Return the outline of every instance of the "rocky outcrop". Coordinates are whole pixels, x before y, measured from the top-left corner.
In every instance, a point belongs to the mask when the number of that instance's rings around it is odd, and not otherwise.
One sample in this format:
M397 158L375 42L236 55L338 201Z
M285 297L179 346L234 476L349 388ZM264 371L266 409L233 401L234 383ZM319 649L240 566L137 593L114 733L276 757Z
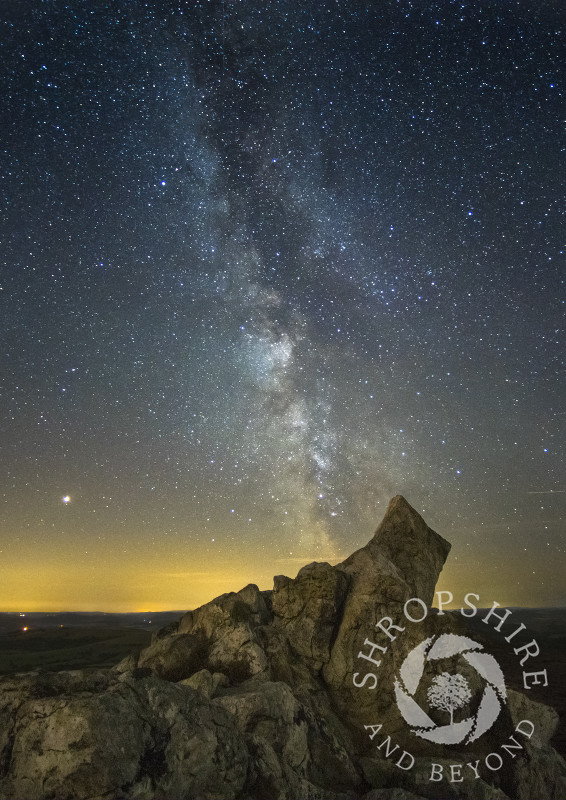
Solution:
M533 723L534 731L529 741L524 743L525 757L517 762L511 776L510 794L518 800L529 800L535 797L566 797L566 764L551 746L550 741L556 730L559 721L558 714L551 708L538 702L534 702L524 695L510 690L508 698L508 712L514 726L526 718Z
M230 714L191 688L149 676L136 678L129 674L118 677L118 673L61 673L44 677L35 674L4 679L2 683L3 778L0 793L2 798L70 800L76 798L185 798L189 797L234 798L240 794L247 776L248 750Z
M335 689L350 691L345 701L353 704L355 695L351 688L355 662L365 635L360 638L361 631L371 634L377 622L385 616L395 619L402 617L402 607L409 598L418 597L428 604L432 602L437 580L450 549L450 544L426 525L423 519L401 496L396 496L389 504L385 517L370 542L334 568L348 578L349 586L330 659L323 669L326 683ZM391 685L390 677L383 669L379 674L384 688ZM391 669L395 662L389 661Z
M254 585L220 596L154 635L152 644L138 655L125 658L114 670L15 675L0 680L0 797L4 800L238 800L414 800L421 798L476 798L480 800L562 800L565 795L565 765L550 745L557 715L520 694L511 692L496 735L508 733L521 719L532 718L537 731L501 772L484 771L478 779L468 774L463 782L429 781L431 747L410 733L400 719L394 700L394 676L406 654L420 640L451 628L449 619L429 615L422 626L407 626L376 672L372 692L354 688L352 675L360 669L358 653L383 617L400 622L405 601L414 596L429 604L450 545L430 528L402 497L395 497L372 540L340 564L311 563L301 569L296 578L276 576L273 591L261 591ZM456 754L445 746L433 755L447 775L454 759L483 758L495 741L486 735L476 750ZM371 742L363 726L378 719L393 738L380 746L385 736ZM405 748L414 754L414 769L402 770L391 756Z
M314 562L301 569L294 580L284 576L275 576L272 603L275 623L283 628L295 652L308 663L313 671L318 671L329 662L340 619L350 583L348 576L342 571L325 563Z

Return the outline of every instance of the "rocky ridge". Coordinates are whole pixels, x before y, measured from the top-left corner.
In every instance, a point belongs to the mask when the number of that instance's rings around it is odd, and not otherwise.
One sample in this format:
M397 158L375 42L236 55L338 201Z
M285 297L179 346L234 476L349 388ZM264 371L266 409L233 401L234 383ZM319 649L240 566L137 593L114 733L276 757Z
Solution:
M156 634L149 648L124 660L114 670L21 674L0 679L0 797L6 800L399 800L462 798L484 800L562 800L566 795L566 765L549 744L558 720L553 710L512 691L495 729L459 755L448 747L433 749L410 734L400 718L394 700L393 679L407 653L424 637L453 629L451 620L430 614L421 626L409 625L376 671L376 687L371 692L354 687L351 676L361 671L358 652L381 618L401 619L404 602L417 596L429 605L450 545L429 527L403 497L391 500L384 518L371 541L340 564L312 563L302 568L295 579L276 575L271 592L250 584L238 592L221 595ZM461 782L430 782L431 753L448 775L451 763L483 759L526 717L536 723L537 735L523 742L521 752L498 771L485 770L479 779L467 774ZM395 742L415 756L414 769L403 771L385 752L369 739L363 724L375 724L379 720Z

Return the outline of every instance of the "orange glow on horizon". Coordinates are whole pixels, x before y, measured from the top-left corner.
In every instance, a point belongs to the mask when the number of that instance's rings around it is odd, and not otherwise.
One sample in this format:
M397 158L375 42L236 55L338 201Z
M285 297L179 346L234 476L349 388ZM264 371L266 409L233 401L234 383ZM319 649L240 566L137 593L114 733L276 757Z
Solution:
M22 558L10 561L7 557L0 565L0 583L3 589L0 601L0 611L13 613L70 611L118 613L132 612L149 614L162 611L194 609L229 591L237 591L252 582L264 590L273 588L273 575L282 573L294 577L302 566L313 561L341 562L346 554L331 560L329 552L307 552L281 557L281 552L265 553L260 562L248 544L229 551L218 550L205 544L187 546L179 553L179 543L166 543L157 548L125 553L118 543L91 543L86 549L84 543L75 545L74 552L56 553L47 542L29 544ZM544 584L534 570L539 567L532 558L522 560L519 553L502 563L484 553L484 562L454 548L439 578L436 591L452 591L455 600L445 608L461 609L467 592L479 594L478 606L489 607L495 599L502 606L544 606L550 592L559 597L561 590L560 575L549 576Z

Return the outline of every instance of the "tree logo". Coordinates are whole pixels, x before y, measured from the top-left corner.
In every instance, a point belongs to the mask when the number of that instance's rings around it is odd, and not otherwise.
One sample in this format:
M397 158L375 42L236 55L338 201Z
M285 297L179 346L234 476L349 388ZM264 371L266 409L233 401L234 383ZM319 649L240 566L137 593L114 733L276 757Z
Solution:
M434 679L431 686L428 690L427 695L430 705L441 709L450 713L450 725L453 725L453 718L454 710L468 703L472 695L468 682L462 675L458 674L452 675L448 672L444 672Z
M506 694L503 674L495 658L482 650L484 646L467 637L453 634L442 634L425 640L407 654L395 680L395 694L398 707L403 717L418 737L441 744L469 743L475 740L492 727L500 713ZM470 705L473 695L469 680L460 673L441 672L431 679L427 690L423 686L427 673L439 668L441 660L458 658L462 657L469 679L475 683L476 678L483 682L483 692L474 712L455 722L453 713ZM422 707L423 703L428 705L429 709L439 709L441 715L450 715L447 724L436 723Z

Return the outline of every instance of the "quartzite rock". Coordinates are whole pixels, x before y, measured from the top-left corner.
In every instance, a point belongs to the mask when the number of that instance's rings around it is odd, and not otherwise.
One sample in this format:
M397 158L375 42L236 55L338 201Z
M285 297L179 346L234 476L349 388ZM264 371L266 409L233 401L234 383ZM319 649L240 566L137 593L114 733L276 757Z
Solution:
M140 680L118 680L118 672L97 677L86 673L62 673L54 676L26 675L2 680L2 700L12 706L10 717L2 719L2 727L9 732L10 752L4 752L4 773L0 779L0 798L19 800L38 800L43 797L64 800L120 798L185 800L197 796L207 800L235 798L242 789L246 777L248 753L231 715L190 688L151 677Z
M301 569L294 580L283 576L275 576L272 598L272 606L276 622L283 626L294 650L311 664L314 671L319 671L321 667L329 661L331 648L335 635L348 589L349 581L345 573L325 563L312 562Z
M361 701L355 692L351 692L353 674L358 671L356 659L365 639L374 629L375 624L383 617L388 615L395 619L402 619L402 606L410 597L418 597L429 605L432 601L437 580L450 549L450 544L428 527L420 515L399 495L390 500L384 519L367 545L354 553L334 568L349 577L349 587L330 659L323 669L323 675L328 685L334 689L347 691L344 702L349 704ZM384 668L379 676L384 685L391 683L390 676ZM391 658L388 663L390 671L394 665Z
M358 653L380 617L401 621L404 601L415 596L429 604L450 545L433 531L401 496L394 498L372 540L340 564L312 563L302 568L295 579L276 576L273 593L251 584L238 592L224 594L156 633L149 648L122 661L115 670L16 675L0 679L0 799L5 800L354 800L415 800L438 797L439 786L423 779L427 760L419 757L419 742L412 737L417 759L413 772L403 773L370 742L361 724L378 716L393 736L411 736L396 710L392 687L393 675L406 653L418 640L450 629L449 616L430 615L421 626L409 626L382 662L376 691L363 693L353 687L352 676L359 668ZM511 730L521 717L536 720L537 735L525 743L523 754L492 779L495 785L468 779L465 786L442 784L446 796L481 800L564 800L566 767L549 743L557 721L555 713L513 691L498 724ZM488 734L477 751L485 755L492 744ZM438 754L438 763L447 764L454 753Z

